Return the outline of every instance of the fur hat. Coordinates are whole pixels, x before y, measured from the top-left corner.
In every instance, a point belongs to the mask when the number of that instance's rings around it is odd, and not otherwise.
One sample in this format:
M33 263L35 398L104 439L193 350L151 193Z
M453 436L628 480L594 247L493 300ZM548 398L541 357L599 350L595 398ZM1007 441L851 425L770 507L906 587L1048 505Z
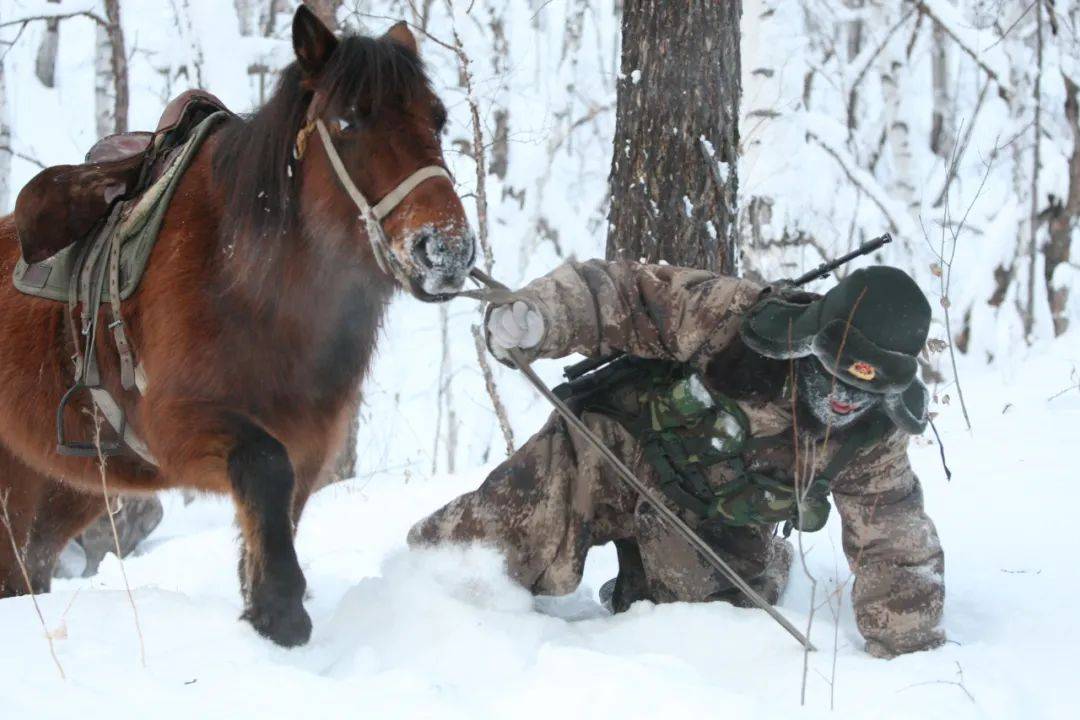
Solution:
M854 271L823 296L815 297L807 293L774 293L767 295L749 310L741 326L742 338L751 349L770 358L787 359L814 355L830 373L846 384L869 392L884 395L884 410L901 429L914 434L922 433L927 421L928 393L917 377L917 356L925 344L929 330L931 308L925 295L910 276L895 267L876 266Z

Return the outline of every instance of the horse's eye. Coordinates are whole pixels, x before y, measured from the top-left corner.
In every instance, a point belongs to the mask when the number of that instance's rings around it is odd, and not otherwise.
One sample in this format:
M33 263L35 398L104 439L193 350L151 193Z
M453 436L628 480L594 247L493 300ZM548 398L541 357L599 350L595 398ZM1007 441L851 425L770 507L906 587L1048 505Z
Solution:
M445 107L440 103L433 107L432 120L437 134L441 134L445 127L448 119Z
M353 121L343 117L339 117L334 119L333 123L336 130L340 133L345 133L355 129L355 125Z

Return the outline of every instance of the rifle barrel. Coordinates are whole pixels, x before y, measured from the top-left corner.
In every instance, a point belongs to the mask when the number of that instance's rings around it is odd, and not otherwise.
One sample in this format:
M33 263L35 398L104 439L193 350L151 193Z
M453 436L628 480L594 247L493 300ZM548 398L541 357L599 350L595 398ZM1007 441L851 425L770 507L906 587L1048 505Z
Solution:
M834 270L856 258L874 252L892 241L891 234L886 233L881 236L866 242L856 249L834 260L822 264L813 270L803 274L793 281L794 286L800 286L812 281L826 276Z

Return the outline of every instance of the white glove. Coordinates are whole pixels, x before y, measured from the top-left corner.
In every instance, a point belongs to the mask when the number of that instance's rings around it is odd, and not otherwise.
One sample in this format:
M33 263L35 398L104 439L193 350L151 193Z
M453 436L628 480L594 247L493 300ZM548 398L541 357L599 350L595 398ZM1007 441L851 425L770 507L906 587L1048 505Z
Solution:
M490 313L487 323L487 330L490 348L497 358L507 361L510 349L528 350L536 347L542 341L545 331L545 325L543 317L540 312L524 301L519 300L512 303L495 307Z

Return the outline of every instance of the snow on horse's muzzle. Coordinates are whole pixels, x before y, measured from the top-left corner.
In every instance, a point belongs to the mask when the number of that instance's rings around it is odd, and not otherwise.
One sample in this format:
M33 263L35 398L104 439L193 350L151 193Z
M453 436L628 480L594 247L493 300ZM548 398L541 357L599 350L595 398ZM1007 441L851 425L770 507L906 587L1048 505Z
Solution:
M404 252L400 256L387 239L381 222L421 184L431 179L442 178L452 182L450 174L440 165L429 165L416 170L375 205L371 204L350 177L322 119L316 118L312 124L323 144L332 168L343 188L356 206L364 223L373 254L380 268L419 299L426 301L443 301L455 296L463 285L475 257L475 238L470 230L456 226L451 229L429 225L412 232L406 240Z
M474 234L466 228L445 229L427 226L417 231L409 244L413 268L414 295L417 285L427 297L417 296L421 299L447 299L461 290L475 260L476 254L476 244Z

